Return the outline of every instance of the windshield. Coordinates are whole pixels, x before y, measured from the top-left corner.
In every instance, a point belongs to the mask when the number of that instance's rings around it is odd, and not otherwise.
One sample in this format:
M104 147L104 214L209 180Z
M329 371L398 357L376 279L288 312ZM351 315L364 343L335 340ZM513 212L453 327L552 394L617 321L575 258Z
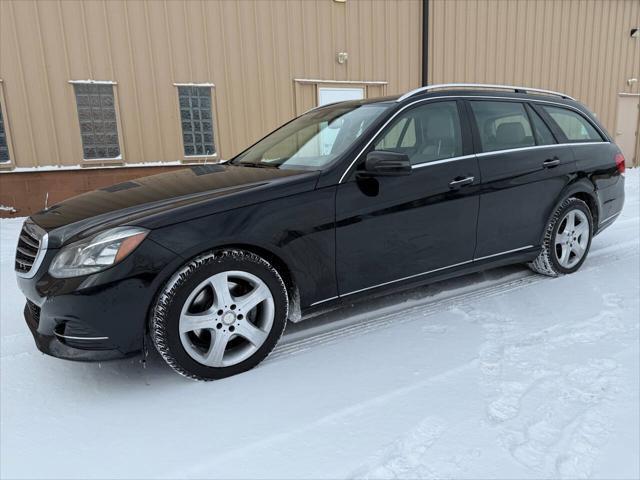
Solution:
M314 170L320 169L329 164L350 147L389 106L381 104L361 104L353 102L347 102L311 111L297 118L269 135L234 159L232 163L237 165Z

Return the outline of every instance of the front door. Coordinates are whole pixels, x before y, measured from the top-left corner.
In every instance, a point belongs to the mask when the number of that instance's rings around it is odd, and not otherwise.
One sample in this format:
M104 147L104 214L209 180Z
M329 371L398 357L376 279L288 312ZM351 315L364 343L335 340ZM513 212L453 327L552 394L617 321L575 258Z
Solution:
M466 120L460 113L462 105L455 101L434 101L420 104L399 114L377 138L359 160L361 166L369 150L375 149L406 153L412 162L412 173L406 176L368 178L358 175L358 169L343 183L338 186L336 201L336 268L340 296L400 281L421 278L427 274L445 270L471 261L474 253L478 206L477 186L480 180L476 157L472 155Z

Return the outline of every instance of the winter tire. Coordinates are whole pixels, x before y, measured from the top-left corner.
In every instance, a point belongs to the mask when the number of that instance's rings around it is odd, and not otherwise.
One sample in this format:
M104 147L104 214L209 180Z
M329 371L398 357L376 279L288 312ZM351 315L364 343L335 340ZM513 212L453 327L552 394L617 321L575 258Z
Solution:
M288 314L288 295L284 282L276 269L258 255L242 250L231 249L207 253L192 260L174 274L159 294L151 315L150 332L154 345L169 366L182 375L198 380L215 380L247 371L261 362L275 346L284 330Z
M531 269L542 274L554 277L563 274L569 274L578 270L586 259L591 243L593 231L593 221L591 211L585 202L576 198L569 198L558 207L546 228L541 252L535 260L528 264Z

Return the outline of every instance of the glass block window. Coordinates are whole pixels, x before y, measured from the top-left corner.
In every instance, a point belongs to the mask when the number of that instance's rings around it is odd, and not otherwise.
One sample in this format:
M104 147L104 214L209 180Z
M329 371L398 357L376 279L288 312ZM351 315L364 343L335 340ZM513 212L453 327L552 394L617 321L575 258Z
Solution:
M120 153L114 97L113 86L106 84L74 84L84 155L84 159L110 159L119 157Z
M4 124L4 120L3 118L1 104L0 106L0 163L5 163L10 161L7 138L5 129Z
M213 131L212 105L211 98L211 87L202 86L179 86L178 91L183 138L184 150L185 156L212 155L216 153L215 149Z

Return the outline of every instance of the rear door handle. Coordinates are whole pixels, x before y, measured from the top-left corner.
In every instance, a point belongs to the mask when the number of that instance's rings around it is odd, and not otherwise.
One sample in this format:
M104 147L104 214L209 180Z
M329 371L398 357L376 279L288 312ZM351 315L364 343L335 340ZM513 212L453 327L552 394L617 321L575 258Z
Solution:
M559 165L560 163L560 161L558 157L557 156L550 159L545 160L543 163L543 167L546 168L551 168Z
M463 177L457 177L449 183L449 187L452 189L457 189L463 186L472 184L474 181L474 177L472 176L461 178Z

